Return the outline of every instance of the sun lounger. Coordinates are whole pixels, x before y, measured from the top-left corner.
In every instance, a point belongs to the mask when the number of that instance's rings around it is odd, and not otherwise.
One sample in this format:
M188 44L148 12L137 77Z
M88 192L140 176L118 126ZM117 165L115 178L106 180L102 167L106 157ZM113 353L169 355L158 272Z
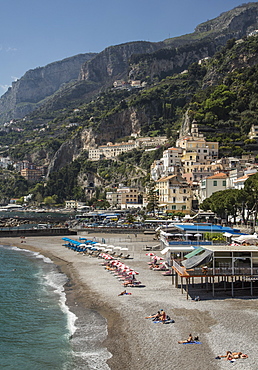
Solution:
M128 256L124 256L121 258L128 259L130 258L130 254L126 255Z
M120 253L120 254L115 257L117 258L121 258L123 255L123 253Z

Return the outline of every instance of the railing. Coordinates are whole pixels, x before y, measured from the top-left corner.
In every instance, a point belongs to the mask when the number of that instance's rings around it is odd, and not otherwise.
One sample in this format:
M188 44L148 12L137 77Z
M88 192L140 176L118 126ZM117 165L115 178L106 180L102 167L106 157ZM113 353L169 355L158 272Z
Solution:
M199 245L197 246L206 245L212 245L212 242L210 241L194 241L188 240L190 241L169 241L168 244L171 245L192 245L196 246Z
M214 269L210 268L207 268L209 269L205 272L200 268L195 268L192 270L187 270L187 273L192 276L198 275L198 276L202 275L205 276L220 275L224 275L229 276L234 275L245 276L243 275L250 276L258 275L258 269L257 267L252 269L247 267L233 267L235 268L227 267L219 267Z
M186 273L185 272L185 268L181 266L174 260L173 261L173 267L175 267L175 269L176 269L182 274Z

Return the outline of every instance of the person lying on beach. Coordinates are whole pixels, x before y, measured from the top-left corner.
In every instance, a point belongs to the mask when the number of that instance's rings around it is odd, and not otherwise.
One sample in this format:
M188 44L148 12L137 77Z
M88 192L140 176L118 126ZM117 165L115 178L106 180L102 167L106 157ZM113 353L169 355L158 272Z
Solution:
M123 291L119 294L118 295L118 296L125 295L131 295L131 293L127 293L125 289L124 291Z
M187 340L183 341L178 341L179 344L187 343L191 343L195 341L194 340L191 333L190 335L189 333L189 336Z
M244 358L248 358L248 355L244 354L241 352L234 352L228 351L227 350L226 355L217 356L219 357L217 358L225 358L225 360L230 360Z
M145 317L145 319L153 318L154 319L159 319L161 315L160 311L156 312L158 313Z

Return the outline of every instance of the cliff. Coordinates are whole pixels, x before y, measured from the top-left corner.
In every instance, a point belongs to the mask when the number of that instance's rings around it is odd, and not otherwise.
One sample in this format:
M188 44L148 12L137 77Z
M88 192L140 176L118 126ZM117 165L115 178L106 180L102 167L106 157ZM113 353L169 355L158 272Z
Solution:
M85 54L81 54L56 62L49 64L46 66L30 70L20 79L12 83L12 85L4 95L0 99L0 123L13 119L21 118L30 113L42 104L46 98L53 94L65 84L78 79L80 68L83 63L96 55L93 53L89 53Z
M138 42L133 42L109 47L94 57L91 61L84 63L81 69L80 74L80 79L89 81L100 82L104 84L110 83L116 79L121 78L127 78L127 71L130 57L134 54L142 54L154 52L162 47L164 43L155 43L140 41Z

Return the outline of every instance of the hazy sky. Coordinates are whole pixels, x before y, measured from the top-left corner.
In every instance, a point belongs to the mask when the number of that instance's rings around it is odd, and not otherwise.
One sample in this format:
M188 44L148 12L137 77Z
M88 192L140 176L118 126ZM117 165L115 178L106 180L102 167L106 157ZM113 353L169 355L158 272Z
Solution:
M0 24L0 58L1 62L0 75L0 95L2 95L11 84L28 70L81 53L94 52L99 52L109 46L131 41L158 41L192 32L197 25L208 20L216 17L222 13L242 4L241 1L231 0L114 0L0 0L0 7L2 20Z

